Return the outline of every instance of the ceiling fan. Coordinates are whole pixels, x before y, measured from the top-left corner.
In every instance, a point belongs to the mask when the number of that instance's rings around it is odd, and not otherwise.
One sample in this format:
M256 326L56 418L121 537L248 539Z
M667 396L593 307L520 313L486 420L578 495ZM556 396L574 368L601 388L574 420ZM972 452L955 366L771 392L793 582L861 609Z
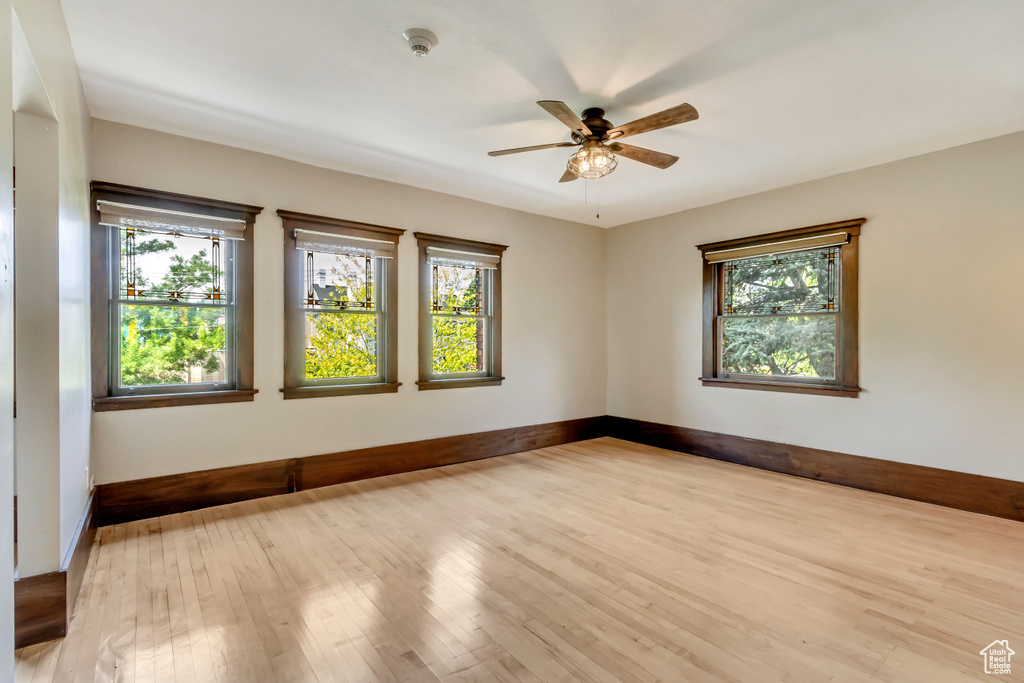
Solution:
M588 108L582 112L582 118L577 116L564 102L545 100L536 103L572 130L572 141L508 149L489 152L490 157L558 147L581 147L570 155L565 172L559 182L573 181L579 177L590 179L602 177L612 172L618 164L615 154L662 169L670 168L679 158L675 156L619 142L623 138L691 121L698 118L698 113L694 107L685 103L620 126L614 126L604 118L605 111L600 108Z

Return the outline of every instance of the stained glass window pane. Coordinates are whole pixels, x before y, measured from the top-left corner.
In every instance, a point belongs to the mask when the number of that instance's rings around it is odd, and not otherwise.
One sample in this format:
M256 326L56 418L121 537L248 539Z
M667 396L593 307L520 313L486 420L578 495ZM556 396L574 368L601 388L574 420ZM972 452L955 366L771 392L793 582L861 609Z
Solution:
M121 229L120 234L120 256L119 297L123 300L161 300L227 303L227 293L224 287L224 251L230 247L225 241L218 239L145 232L141 230Z
M310 380L373 377L378 375L378 319L376 315L338 311L305 313L305 377Z
M487 367L485 331L486 327L484 318L465 317L433 316L432 343L432 369L435 374L485 372Z
M723 295L723 315L741 315L808 313L839 310L838 285L839 248L826 248L723 263L724 290Z
M457 313L480 314L483 308L484 270L470 266L447 265L436 263L432 267L432 293L433 311L437 313Z
M782 316L722 318L722 372L726 373L835 379L836 315Z
M119 308L120 348L120 387L226 382L226 308L216 307L135 305L121 304Z
M310 251L304 254L305 262L303 296L303 307L309 310L356 310L369 311L376 310L376 299L374 289L374 259L363 256L357 256Z

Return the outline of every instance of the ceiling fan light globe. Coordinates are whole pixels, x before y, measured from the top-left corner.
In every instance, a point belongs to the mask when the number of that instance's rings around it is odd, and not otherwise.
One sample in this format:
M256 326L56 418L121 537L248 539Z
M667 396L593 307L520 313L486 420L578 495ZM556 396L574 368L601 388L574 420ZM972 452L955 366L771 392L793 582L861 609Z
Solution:
M611 151L601 145L587 145L570 155L567 164L567 169L579 177L587 179L596 179L610 174L617 167L617 159Z

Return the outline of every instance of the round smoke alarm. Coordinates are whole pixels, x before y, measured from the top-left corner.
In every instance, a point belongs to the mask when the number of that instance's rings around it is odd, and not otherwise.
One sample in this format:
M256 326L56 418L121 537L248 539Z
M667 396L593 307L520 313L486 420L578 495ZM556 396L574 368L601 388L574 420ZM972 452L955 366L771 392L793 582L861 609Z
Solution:
M412 28L403 32L403 36L410 46L414 54L418 57L424 57L438 43L438 39L436 35L428 30L420 28Z

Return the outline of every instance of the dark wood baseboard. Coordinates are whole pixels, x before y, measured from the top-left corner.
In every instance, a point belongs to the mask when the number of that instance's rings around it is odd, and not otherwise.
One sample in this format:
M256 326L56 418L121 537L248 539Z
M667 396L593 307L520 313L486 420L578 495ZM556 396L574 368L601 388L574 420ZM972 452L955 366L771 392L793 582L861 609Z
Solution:
M310 489L358 480L476 460L599 437L606 435L605 416L520 427L327 454L106 484L97 487L97 522L103 526L209 507L222 504Z
M63 637L66 633L82 584L96 531L95 496L91 495L77 529L75 539L65 559L61 570L17 579L14 584L15 600L15 647L20 648Z
M15 609L15 649L63 637L67 632L67 608L66 571L57 571L18 579L14 583Z
M605 436L605 416L597 417L528 426L441 438L298 459L296 471L296 491L317 488L342 482L359 480L482 459Z
M606 423L609 436L666 449L899 497L1024 522L1024 482L1020 482L774 442L609 416Z
M92 547L97 533L96 514L96 497L94 493L90 496L76 532L76 539L63 563L63 569L66 573L66 611L68 622L71 619L82 587Z
M606 436L763 469L1024 522L1024 483L786 444L610 416L601 416L327 454L99 485L96 492L95 524L103 526L365 479L481 459Z
M278 495L295 491L294 482L295 459L273 461L98 485L97 490L97 514L99 527L269 496Z

